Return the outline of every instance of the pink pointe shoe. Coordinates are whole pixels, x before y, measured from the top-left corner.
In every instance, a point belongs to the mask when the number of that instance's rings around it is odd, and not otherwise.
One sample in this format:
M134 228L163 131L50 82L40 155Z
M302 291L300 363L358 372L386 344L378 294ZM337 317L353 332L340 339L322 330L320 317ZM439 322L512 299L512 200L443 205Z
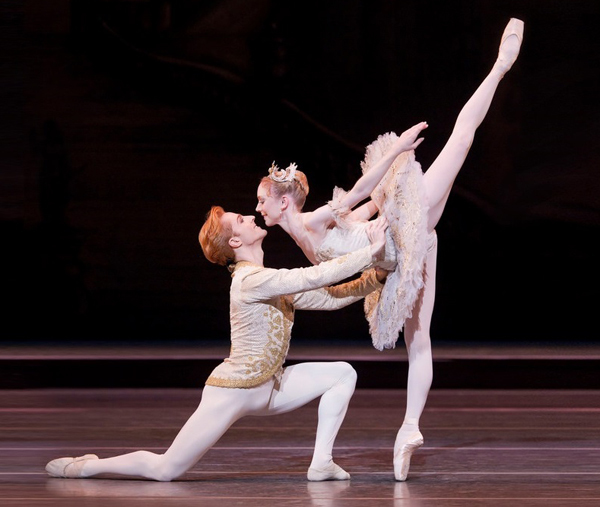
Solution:
M406 481L410 466L410 462L413 452L423 445L424 441L423 437L420 431L416 431L405 442L396 442L394 453L394 458L393 462L394 468L394 473L396 481Z
M524 27L524 21L515 18L511 18L506 26L501 39L497 61L496 63L503 75L509 70L517 59L523 39Z
M87 454L83 456L74 458L72 457L60 458L50 461L45 468L48 474L53 477L66 478L81 478L81 472L86 461L93 459L98 459L98 456L91 454Z

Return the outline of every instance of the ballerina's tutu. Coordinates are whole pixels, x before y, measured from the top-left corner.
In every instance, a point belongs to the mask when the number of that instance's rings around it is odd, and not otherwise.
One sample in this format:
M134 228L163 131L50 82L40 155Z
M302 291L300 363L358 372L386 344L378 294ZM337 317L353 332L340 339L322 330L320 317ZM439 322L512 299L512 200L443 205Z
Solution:
M385 259L379 265L390 272L383 288L372 293L365 298L364 306L374 347L379 350L394 347L406 319L410 317L420 291L423 286L424 266L427 252L435 240L435 233L427 235L427 205L422 182L423 175L420 164L415 160L414 150L399 155L371 195L382 216L387 218L389 225L386 235ZM344 254L369 243L365 230L366 223L354 222L347 218L351 210L340 205L345 192L337 187L330 203L338 226L330 230L316 253L317 259L321 262ZM369 171L385 154L398 137L395 133L390 132L380 136L367 147L365 157L361 165L363 173Z
M415 158L414 151L408 151L398 156L371 196L383 216L387 218L396 249L397 264L393 272L389 274L383 289L368 296L365 300L365 313L368 321L374 347L378 349L393 348L407 318L411 317L415 302L423 286L424 265L428 249L432 246L435 236L427 234L427 214L428 208L423 186L423 175L421 167ZM390 132L380 136L367 147L365 157L361 165L364 174L376 164L398 138L395 133Z

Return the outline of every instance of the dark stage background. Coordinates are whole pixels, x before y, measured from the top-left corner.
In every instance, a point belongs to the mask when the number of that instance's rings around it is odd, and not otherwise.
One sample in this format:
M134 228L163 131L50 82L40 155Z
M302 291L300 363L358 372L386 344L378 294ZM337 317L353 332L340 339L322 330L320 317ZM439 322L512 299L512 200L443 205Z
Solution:
M201 1L181 0L4 0L0 6L2 135L1 208L3 314L2 341L29 343L44 341L150 341L169 343L228 339L228 272L205 261L197 242L197 232L211 203L246 214L254 212L256 185L274 159L282 166L294 160L308 173L311 189L306 207L311 210L327 201L335 184L348 189L359 176L363 149L378 135L391 129L399 132L424 119L431 124L416 155L426 169L444 144L459 110L492 66L505 22L512 16L525 19L525 41L518 61L502 83L462 170L439 228L438 294L432 332L434 341L589 343L599 341L597 330L600 132L600 3L596 0L517 0L385 1L362 0L292 1L242 0ZM314 343L332 340L368 342L367 326L359 304L335 313L297 313L293 340ZM277 268L307 265L298 247L277 227L265 238L266 264Z

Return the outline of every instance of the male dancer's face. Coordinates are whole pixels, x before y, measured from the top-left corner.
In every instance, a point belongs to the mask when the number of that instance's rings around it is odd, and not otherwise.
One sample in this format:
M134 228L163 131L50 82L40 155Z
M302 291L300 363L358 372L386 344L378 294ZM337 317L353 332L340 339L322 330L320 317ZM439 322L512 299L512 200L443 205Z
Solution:
M225 212L221 218L222 225L231 227L232 233L232 238L237 238L243 245L248 246L258 243L260 246L262 240L268 232L255 224L255 217L251 215L247 216L231 212Z

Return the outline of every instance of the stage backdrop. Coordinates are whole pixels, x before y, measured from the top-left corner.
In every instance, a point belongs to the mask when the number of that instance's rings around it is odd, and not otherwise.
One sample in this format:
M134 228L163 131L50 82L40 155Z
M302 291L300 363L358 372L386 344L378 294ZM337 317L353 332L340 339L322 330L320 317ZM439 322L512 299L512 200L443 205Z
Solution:
M2 3L2 154L0 223L3 240L3 341L161 341L228 340L228 271L204 260L196 235L212 203L243 214L254 213L256 186L274 159L282 167L294 161L308 174L311 188L306 207L311 210L329 200L334 185L349 189L359 176L364 147L386 130L400 132L423 119L430 123L416 156L426 170L447 140L458 112L493 65L503 27L512 15L525 21L525 41L518 62L502 82L460 174L439 227L438 292L433 327L434 341L527 342L597 342L599 194L600 54L600 4L595 0L468 0L434 1L310 0L283 2L260 0L110 0L8 0ZM293 340L369 342L360 303L336 313L298 313ZM266 265L292 267L308 265L297 246L277 227L265 239Z

